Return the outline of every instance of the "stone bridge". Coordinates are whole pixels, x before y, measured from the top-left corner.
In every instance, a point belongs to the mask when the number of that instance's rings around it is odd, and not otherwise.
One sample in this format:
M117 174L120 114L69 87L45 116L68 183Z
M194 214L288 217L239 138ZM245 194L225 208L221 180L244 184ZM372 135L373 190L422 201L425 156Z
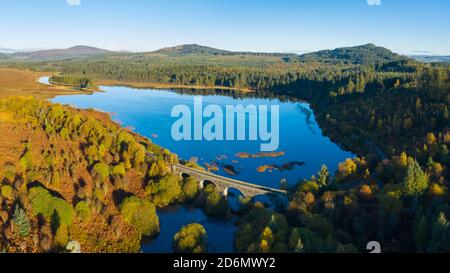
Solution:
M245 182L225 177L201 170L200 169L192 168L179 164L173 164L172 167L173 171L181 175L185 174L186 175L193 177L199 181L200 188L204 187L206 181L213 183L226 197L228 194L228 189L233 188L239 190L245 197L252 198L257 195L276 194L286 194L286 191L278 189L266 187Z

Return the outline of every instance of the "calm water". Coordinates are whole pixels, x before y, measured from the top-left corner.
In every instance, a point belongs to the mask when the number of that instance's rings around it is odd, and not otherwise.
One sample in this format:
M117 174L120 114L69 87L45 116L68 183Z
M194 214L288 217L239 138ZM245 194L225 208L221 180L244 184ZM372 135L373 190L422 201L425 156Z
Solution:
M183 226L190 223L197 223L201 224L205 227L207 234L208 248L208 252L229 253L233 252L234 246L234 233L236 229L235 225L236 219L234 218L226 221L222 220L215 220L207 217L201 209L183 205L177 205L158 211L159 216L161 232L157 238L145 241L142 244L142 251L146 253L172 253L172 243L173 237L180 229Z
M220 105L224 110L226 105L279 105L280 113L280 142L279 151L285 152L284 156L273 158L240 159L235 157L236 153L244 152L253 154L259 152L261 141L186 141L176 142L171 136L171 126L177 119L171 117L171 111L174 106L180 104L188 105L193 110L194 96L168 91L145 89L136 89L125 87L101 87L105 92L88 95L60 96L51 101L58 103L68 104L81 108L92 108L102 111L112 113L112 118L123 126L131 128L136 132L150 138L153 142L169 149L183 159L197 158L200 164L208 163L216 164L219 168L218 174L261 185L279 188L281 179L285 179L291 184L295 183L304 178L309 178L319 170L322 164L326 164L333 173L338 163L354 155L343 150L337 145L322 135L322 131L315 121L315 117L307 103L282 102L274 100L249 98L243 99L236 99L226 96L203 96L203 106L210 104ZM160 211L161 233L158 238L150 242L144 243L143 250L150 252L165 252L170 251L170 246L173 236L181 226L191 222L200 222L207 228L211 251L232 252L232 239L235 228L231 222L219 222L208 219L201 210L181 206L171 211ZM291 170L283 170L275 169L270 172L261 173L256 170L260 165L285 166L294 162L301 162L305 165L295 164ZM224 170L231 167L235 172L234 176ZM45 83L49 80L42 77L41 82Z

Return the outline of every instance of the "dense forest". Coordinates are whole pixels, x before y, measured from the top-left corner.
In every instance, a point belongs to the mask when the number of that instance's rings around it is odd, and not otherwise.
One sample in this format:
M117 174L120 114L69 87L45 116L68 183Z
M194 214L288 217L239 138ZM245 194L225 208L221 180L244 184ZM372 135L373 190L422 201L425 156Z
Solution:
M301 56L283 55L232 54L201 47L173 48L150 54L115 55L78 60L2 63L10 67L59 72L70 77L88 77L94 80L116 80L124 82L158 82L179 85L196 85L252 88L255 92L249 94L227 91L232 96L260 96L309 101L324 134L345 147L358 153L358 157L341 162L335 174L330 174L325 166L314 176L289 189L289 204L286 208L270 209L260 203L242 199L239 227L234 240L238 252L363 252L369 240L380 241L384 252L450 252L449 198L450 166L450 67L445 64L425 64L398 55L374 45L366 45L357 47L318 52ZM74 208L73 221L82 221L76 208L81 200L97 215L103 215L102 210L95 210L98 196L112 196L117 187L125 187L126 197L119 202L107 197L100 203L130 225L129 231L146 235L157 234L156 219L152 226L134 222L133 207L154 212L154 207L163 207L173 202L191 201L204 207L209 215L224 217L229 214L226 200L210 186L199 193L194 180L187 178L181 179L170 174L166 164L177 159L168 152L163 152L144 140L123 142L119 129L92 130L72 124L78 119L71 116L74 111L29 99L21 99L14 103L6 102L0 104L0 118L11 119L10 130L40 130L51 142L60 143L60 138L81 143L80 156L68 156L69 160L78 159L79 163L69 161L64 165L64 158L61 154L56 165L43 159L32 164L27 162L36 148L32 140L22 139L22 156L4 163L2 202L4 230L17 230L18 223L28 223L34 230L51 225L53 210L33 209L33 200L21 200L21 195L65 199L67 210ZM173 249L178 252L204 252L207 236L200 225L182 227L174 238ZM92 194L74 198L75 194L51 184L56 173L56 181L76 175L74 189L84 188L77 184L90 185ZM65 217L58 216L58 227L63 226L64 232L54 228L47 234L70 234L70 240L84 239ZM146 149L161 155L161 160L154 162L142 153ZM16 180L29 182L27 187L15 187ZM55 143L48 153L58 156L58 147ZM79 183L78 173L85 173L87 182ZM85 170L69 172L72 163ZM111 221L105 220L105 229L114 227ZM20 244L14 244L8 250L20 250ZM37 222L36 214L45 217ZM36 190L35 181L42 181ZM52 118L54 112L59 118Z
M243 219L237 234L236 248L241 251L281 252L285 251L306 252L349 252L364 251L367 242L373 240L380 242L385 252L446 252L450 251L449 204L448 188L450 160L448 146L450 142L450 119L448 111L450 106L450 68L445 66L428 66L411 62L405 66L401 65L396 69L389 65L391 72L377 72L368 68L349 76L347 85L333 87L333 81L312 81L310 87L305 81L295 82L291 86L273 90L310 100L325 134L357 153L361 156L341 163L336 174L330 175L325 166L311 179L300 183L291 190L290 203L286 211L279 213L271 212L261 206L253 208ZM387 65L378 66L383 70Z

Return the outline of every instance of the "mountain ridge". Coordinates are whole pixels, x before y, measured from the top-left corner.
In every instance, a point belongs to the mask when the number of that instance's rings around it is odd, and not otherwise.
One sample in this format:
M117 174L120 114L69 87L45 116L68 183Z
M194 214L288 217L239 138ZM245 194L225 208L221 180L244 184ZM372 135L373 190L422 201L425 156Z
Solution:
M183 45L179 45L171 47L167 47L150 52L151 53L158 53L175 54L173 53L182 54L200 54L202 53L207 54L211 54L215 55L220 54L226 54L231 53L231 51L214 48L197 44L181 44Z
M205 54L227 56L236 56L240 55L247 56L276 56L280 57L285 56L293 56L297 54L293 53L284 53L270 52L236 51L227 50L196 44L184 44L171 47L167 47L151 52L146 52L149 54L166 54L172 56L180 56L194 54Z
M13 58L18 59L44 60L48 59L52 60L67 59L77 57L85 57L99 55L104 55L109 54L114 52L111 51L95 47L81 45L77 45L69 48L63 49L56 49L42 50L27 52L18 52L9 55Z
M21 52L9 53L0 53L0 59L41 61L45 59L49 61L100 56L106 56L118 54L125 56L147 57L156 56L176 57L207 55L216 56L255 56L278 57L285 61L289 62L293 61L308 62L315 61L329 63L347 63L367 65L378 64L406 60L413 60L408 57L393 52L386 48L372 44L367 44L350 47L344 47L301 54L291 53L249 52L251 51L233 51L195 44L183 44L175 46L162 48L154 51L144 52L133 52L135 53L113 51L91 46L79 45L64 49L55 49Z

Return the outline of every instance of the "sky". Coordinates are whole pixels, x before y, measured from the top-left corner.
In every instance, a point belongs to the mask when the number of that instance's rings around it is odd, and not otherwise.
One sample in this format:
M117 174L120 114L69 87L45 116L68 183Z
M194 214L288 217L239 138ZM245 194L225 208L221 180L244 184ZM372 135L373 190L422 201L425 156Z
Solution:
M450 0L445 0L0 0L0 47L18 49L36 49L65 48L77 45L89 45L113 50L148 51L170 46L194 43L224 49L240 51L285 52L305 52L371 43L388 48L402 54L427 54L450 55Z

